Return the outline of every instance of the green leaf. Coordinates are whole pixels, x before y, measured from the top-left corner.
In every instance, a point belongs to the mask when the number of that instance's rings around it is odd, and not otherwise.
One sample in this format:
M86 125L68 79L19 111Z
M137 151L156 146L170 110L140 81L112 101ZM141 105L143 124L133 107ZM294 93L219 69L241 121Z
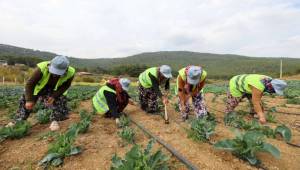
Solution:
M287 143L288 142L291 140L292 133L291 131L287 126L283 125L280 125L278 126L277 126L275 130L275 134L279 133Z
M0 128L0 137L3 140L7 138L14 139L18 139L23 137L27 135L28 134L31 127L30 123L26 121L17 121L15 125L11 127L4 127Z
M255 165L260 163L256 156L256 153L260 151L268 152L270 153L277 158L281 155L280 154L277 148L270 144L264 142L265 139L263 134L259 131L256 130L248 131L242 134L237 130L238 133L235 139L227 139L220 141L217 142L214 146L215 148L230 151L235 155L245 160L249 161L250 164Z
M157 151L153 154L151 154L151 150L154 142L154 140L150 140L147 146L144 150L144 153L142 150L140 146L138 145L134 145L131 149L130 151L125 154L125 159L123 160L115 154L112 158L111 170L168 170L169 168L167 161L170 159L159 150Z
M123 115L122 115L119 120L120 120L119 127L119 128L123 128L124 127L129 126L130 122L130 119L127 117Z
M127 127L125 127L120 131L118 132L118 136L122 138L125 142L130 143L134 143L134 138L135 134L133 129L129 127L125 126Z
M119 167L123 166L123 164L122 159L115 154L114 155L112 158L112 163L111 167L114 168L121 168Z
M155 142L154 138L153 140L152 138L148 143L146 149L144 150L144 154L147 155L149 154Z
M272 145L268 143L263 143L263 146L261 150L267 152L271 154L276 158L279 159L280 157L280 152L277 148Z
M51 165L56 167L63 164L63 160L61 158L57 158L51 161Z
M216 149L220 149L224 150L231 151L235 150L234 143L233 141L229 139L224 139L226 140L218 141L218 142L214 144L214 146Z
M37 164L40 166L49 164L51 161L55 159L60 157L60 154L56 153L51 153L47 155Z
M50 115L52 114L53 110L49 109L41 109L43 110L38 110L38 111L35 116L35 117L38 121L40 124L45 124L50 122Z
M260 163L260 162L256 157L248 156L243 157L252 165L256 165Z
M215 119L213 119L207 116L201 118L192 120L191 124L191 128L188 132L188 137L189 137L195 140L200 141L208 141L211 135L215 133L214 132L216 125Z
M71 148L71 150L69 154L67 155L74 155L78 154L82 152L82 149L79 147L75 147Z

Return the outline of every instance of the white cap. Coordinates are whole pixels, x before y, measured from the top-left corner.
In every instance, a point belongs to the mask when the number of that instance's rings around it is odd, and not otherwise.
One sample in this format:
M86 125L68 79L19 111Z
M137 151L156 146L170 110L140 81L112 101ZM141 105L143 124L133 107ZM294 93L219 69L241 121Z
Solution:
M201 76L202 72L202 71L201 67L197 66L190 66L189 70L188 68L187 77L187 82L190 84L195 85L199 83L200 81Z
M163 66L160 66L159 70L162 75L166 78L172 78L172 71L170 66L166 65L161 65Z
M128 91L129 89L129 88L131 81L129 79L125 78L120 78L119 81L121 85L123 90Z
M65 73L68 68L69 64L69 59L68 61L67 57L63 56L56 56L56 57L52 59L50 63L49 72L53 74L60 75L60 76L64 74L65 74Z

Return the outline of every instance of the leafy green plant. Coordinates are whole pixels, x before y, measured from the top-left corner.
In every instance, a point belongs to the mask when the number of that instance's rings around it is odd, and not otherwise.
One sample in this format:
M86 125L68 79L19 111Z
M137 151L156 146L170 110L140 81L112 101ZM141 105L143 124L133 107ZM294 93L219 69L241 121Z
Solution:
M288 98L287 100L287 104L300 104L300 97L297 97L293 98Z
M38 110L38 111L35 116L39 123L44 124L49 123L50 121L50 115L52 114L53 110L49 109L45 109L41 110Z
M135 134L133 129L129 127L125 126L127 127L125 127L120 131L118 132L118 136L122 138L122 139L128 143L132 143L130 144L134 143L134 138Z
M274 133L276 134L280 134L286 142L289 142L291 140L292 134L291 130L286 126L284 125L281 125L277 126Z
M287 81L288 85L284 92L284 96L289 99L293 99L298 97L299 99L300 95L300 81ZM296 102L296 100L291 100L294 101ZM289 103L289 100L288 101ZM299 103L299 100L298 101Z
M286 126L285 125L281 125L277 126L275 130L274 130L268 126L262 126L257 120L253 120L250 122L246 122L241 116L237 116L236 113L233 112L225 116L224 120L225 124L233 127L249 131L254 131L259 132L270 138L275 138L276 136L276 134L280 134L283 138L286 141L290 141L291 139L292 134L290 129Z
M272 129L268 126L264 126L260 125L260 124L257 120L253 120L250 122L244 122L246 123L242 125L242 129L250 131L254 131L259 132L267 136L268 137L274 138L275 136L273 129Z
M68 101L68 108L72 109L76 109L78 106L80 102L80 101L87 100L93 97L96 92L97 92L98 88L99 87L93 86L72 86L68 91L67 97Z
M227 114L226 114L224 118L224 122L226 126L231 126L237 128L242 128L245 123L246 123L242 118L242 117L235 112L231 112Z
M277 123L276 118L276 116L275 115L270 113L269 111L266 115L266 118L267 122L273 123Z
M40 166L44 166L48 167L50 165L54 166L58 166L62 164L63 163L63 159L67 156L75 155L80 153L81 151L80 147L77 147L73 146L74 141L78 134L78 128L77 130L76 126L71 126L66 133L62 134L59 135L54 142L50 144L48 149L48 153L39 163Z
M0 130L0 141L2 141L6 139L6 138L13 139L18 139L23 137L27 135L28 134L31 127L30 123L26 121L17 121L15 125L11 127L2 127Z
M273 113L277 112L277 111L276 107L271 107L269 110L270 113Z
M255 155L259 152L267 152L269 153L278 159L280 158L280 151L274 146L270 144L265 142L265 139L263 134L259 132L253 131L248 131L242 134L237 129L235 132L236 136L235 139L227 139L219 141L215 144L214 145L215 148L229 151L240 158L246 160L252 165L257 165L261 163L261 161Z
M192 129L188 130L188 137L193 139L197 141L209 141L211 135L214 134L215 129L216 125L216 122L212 120L209 120L209 117L205 116L205 117L197 119L192 120L191 124L191 128Z
M79 114L80 114L81 120L78 124L77 126L79 134L80 133L86 133L90 125L92 117L92 114L87 113L87 111L83 110L81 110Z
M35 105L33 109L33 112L39 112L37 111L41 110L45 109L45 107L42 101L38 101Z
M38 136L38 140L43 140L48 139L46 140L51 139L56 139L57 137L58 135L59 137L59 133L54 131L51 131L43 133Z
M143 151L139 145L134 145L129 152L127 152L124 159L123 159L115 154L112 158L111 170L168 170L169 166L167 162L170 159L160 150L159 150L152 154L151 151L152 148L154 143L154 140L150 140L150 141L147 146Z
M130 122L130 119L126 116L122 115L119 120L120 122L119 127L122 128L128 126L129 126Z

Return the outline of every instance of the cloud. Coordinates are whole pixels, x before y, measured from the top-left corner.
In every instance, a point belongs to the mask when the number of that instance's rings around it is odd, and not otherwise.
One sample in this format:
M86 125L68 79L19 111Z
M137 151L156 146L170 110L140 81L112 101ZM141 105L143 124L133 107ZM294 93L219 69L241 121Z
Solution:
M296 0L188 0L132 0L128 1L110 0L91 0L87 1L73 0L29 0L25 1L19 0L0 0L0 24L0 43L4 43L31 48L50 51L66 55L89 58L102 57L123 57L141 52L169 50L188 50L201 52L222 53L230 53L254 56L273 56L300 57L299 39L300 33L300 3Z

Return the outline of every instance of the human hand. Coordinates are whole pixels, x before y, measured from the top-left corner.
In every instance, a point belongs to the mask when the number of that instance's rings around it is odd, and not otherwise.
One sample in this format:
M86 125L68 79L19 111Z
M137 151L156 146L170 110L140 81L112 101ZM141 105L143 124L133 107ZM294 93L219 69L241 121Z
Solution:
M264 116L260 116L262 117L259 117L259 121L261 124L265 124L267 122Z
M30 101L29 101L25 103L25 108L28 110L32 110L35 103Z

